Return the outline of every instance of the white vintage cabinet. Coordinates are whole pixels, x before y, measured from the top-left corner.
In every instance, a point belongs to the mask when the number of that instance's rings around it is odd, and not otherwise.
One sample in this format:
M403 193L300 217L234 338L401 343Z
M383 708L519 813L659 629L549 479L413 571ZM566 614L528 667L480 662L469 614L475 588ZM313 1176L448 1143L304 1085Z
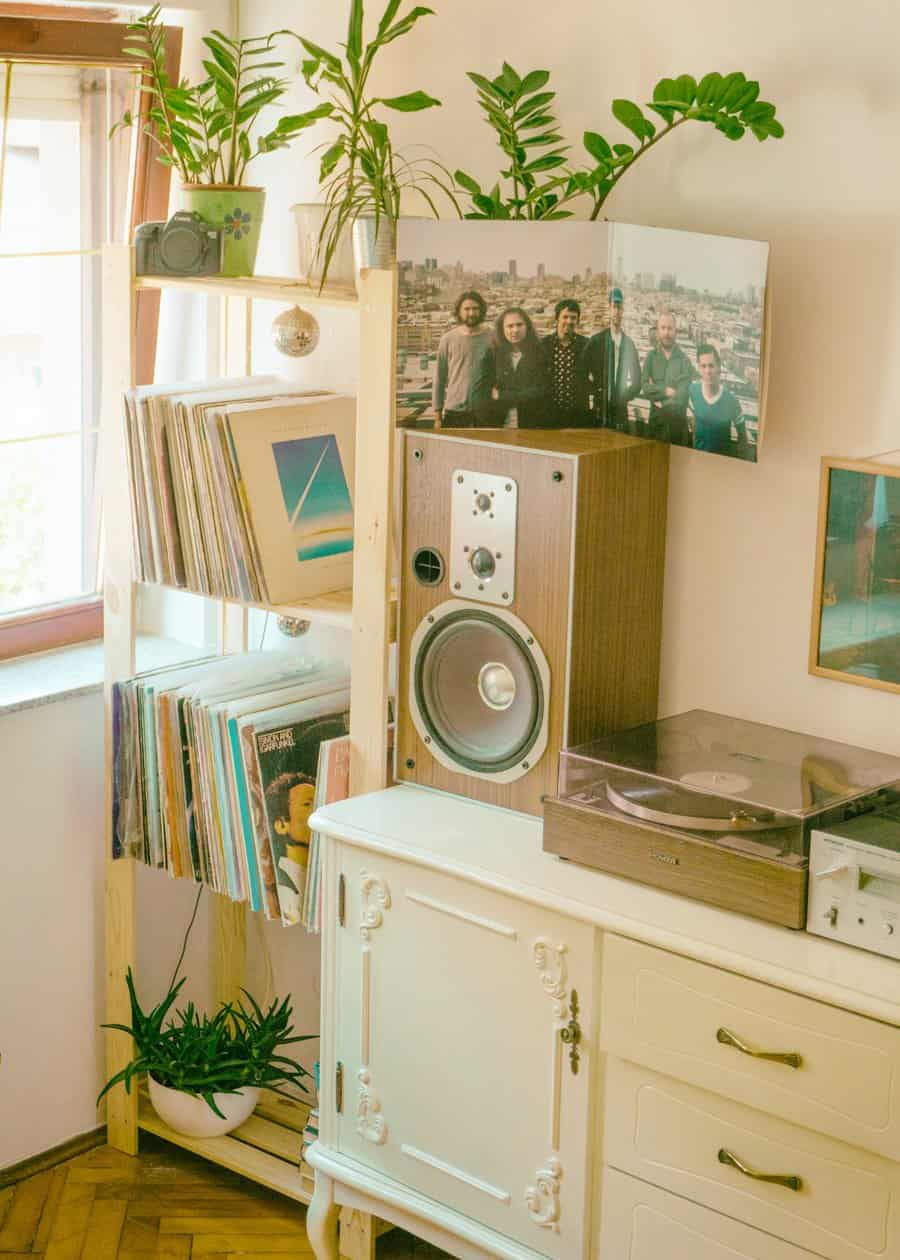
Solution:
M319 1260L335 1260L337 1207L344 1204L411 1229L465 1260L800 1260L814 1256L837 1260L900 1256L900 989L900 964L836 944L736 916L560 861L542 852L539 820L405 785L331 806L314 817L325 843L320 1139L310 1154L318 1181L307 1224Z

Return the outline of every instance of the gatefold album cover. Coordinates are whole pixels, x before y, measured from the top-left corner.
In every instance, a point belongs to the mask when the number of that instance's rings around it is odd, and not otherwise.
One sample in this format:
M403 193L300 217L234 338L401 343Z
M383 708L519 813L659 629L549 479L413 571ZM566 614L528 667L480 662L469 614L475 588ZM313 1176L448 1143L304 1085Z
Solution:
M469 428L607 428L700 451L755 461L762 441L768 244L761 242L609 222L463 222L402 219L398 227L399 299L397 350L397 418L403 426Z

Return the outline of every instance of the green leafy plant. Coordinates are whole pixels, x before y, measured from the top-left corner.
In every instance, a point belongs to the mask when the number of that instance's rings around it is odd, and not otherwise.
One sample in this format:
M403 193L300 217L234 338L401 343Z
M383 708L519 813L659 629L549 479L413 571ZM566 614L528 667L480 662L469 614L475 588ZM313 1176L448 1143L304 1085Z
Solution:
M567 179L559 173L566 166L568 146L564 146L553 111L555 92L544 90L551 76L547 70L534 70L521 77L510 64L504 62L501 74L492 80L473 71L467 74L478 90L478 101L488 122L495 130L500 148L508 159L508 166L500 172L500 178L512 182L512 196L504 196L498 181L490 192L484 191L472 176L461 170L455 172L456 183L471 196L474 209L464 217L472 219L510 218L549 219L568 217L568 213L559 209L559 189L567 184Z
M533 71L521 78L506 62L501 75L492 80L469 73L479 90L479 101L511 164L500 176L514 180L512 196L504 196L498 185L487 195L465 172L456 172L457 183L472 196L473 209L468 218L565 218L571 213L562 207L584 195L592 201L591 219L598 218L604 204L627 170L666 136L688 121L706 122L735 142L750 132L759 140L783 137L784 131L773 104L759 100L759 84L738 71L725 75L712 71L698 82L689 74L659 80L645 108L663 120L661 126L653 122L635 102L621 98L612 101L612 116L631 133L637 143L612 142L593 130L584 132L583 143L593 165L572 169L565 164L566 147L554 147L540 166L530 157L529 148L557 146L561 139L551 109L552 93L540 92L528 99L521 99L550 81L548 71ZM524 136L526 122L543 131L536 137ZM541 186L534 176L551 170L553 174Z
M126 976L131 1008L131 1025L107 1024L102 1027L125 1032L133 1038L135 1053L131 1061L107 1081L97 1101L121 1081L129 1093L133 1080L149 1073L159 1084L203 1098L215 1114L224 1118L214 1100L215 1093L233 1093L246 1086L258 1086L294 1099L286 1085L307 1094L303 1079L312 1074L280 1051L287 1046L314 1038L307 1036L293 1036L291 998L273 1002L265 1011L246 990L242 990L247 1003L223 1003L212 1017L199 1013L191 1002L168 1018L186 978L170 985L165 998L146 1014L139 1004L130 967Z
M343 57L299 36L308 57L302 62L302 75L311 89L328 100L302 117L312 123L325 116L338 124L337 138L321 146L319 178L326 205L319 245L323 261L323 284L342 231L358 217L372 216L377 227L383 218L394 228L400 213L401 194L407 189L415 189L435 216L439 214L431 190L445 195L459 214L449 172L435 159L424 157L409 159L394 149L387 125L374 115L377 107L406 113L422 111L441 104L421 89L394 97L370 97L368 83L378 51L413 29L419 19L435 11L417 5L398 18L401 0L388 0L371 41L364 43L364 0L352 0Z
M321 108L301 115L283 115L270 131L257 131L260 113L284 96L290 81L271 73L284 68L285 62L272 59L277 38L292 33L282 29L265 36L234 40L216 29L202 38L210 56L202 63L208 77L195 86L185 79L172 84L166 70L165 28L160 21L160 5L156 5L127 27L130 33L123 51L141 62L141 91L151 98L142 128L158 146L157 160L176 169L185 183L242 185L248 164L261 154L283 148L327 111ZM129 110L115 128L134 125L138 121Z

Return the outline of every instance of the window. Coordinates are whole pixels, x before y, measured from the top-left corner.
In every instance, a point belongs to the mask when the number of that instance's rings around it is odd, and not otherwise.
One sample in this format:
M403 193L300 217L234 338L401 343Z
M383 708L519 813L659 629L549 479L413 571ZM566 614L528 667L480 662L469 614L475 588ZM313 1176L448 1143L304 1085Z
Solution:
M5 299L0 305L0 658L101 635L102 615L98 592L100 502L96 477L100 391L100 245L129 238L134 222L166 216L169 172L150 156L148 141L137 132L121 132L109 143L110 124L140 104L134 62L120 52L126 28L106 22L0 20L0 291ZM138 306L138 361L142 380L151 380L159 297L148 293ZM176 78L180 32L170 39ZM18 61L17 41L26 45L29 61Z

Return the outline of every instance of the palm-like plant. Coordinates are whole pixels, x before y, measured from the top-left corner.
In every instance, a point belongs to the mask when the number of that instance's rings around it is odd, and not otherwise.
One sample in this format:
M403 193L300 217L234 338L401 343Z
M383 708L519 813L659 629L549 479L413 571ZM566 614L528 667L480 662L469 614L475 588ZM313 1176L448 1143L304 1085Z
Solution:
M452 188L452 177L438 161L426 157L410 159L394 150L387 125L374 114L378 107L401 112L418 112L441 104L421 89L394 97L370 97L368 83L378 51L411 30L420 18L435 12L419 5L398 18L401 0L388 0L373 38L364 44L364 0L351 0L347 37L342 57L300 36L300 41L308 56L302 63L302 74L308 86L328 100L301 117L309 124L326 117L338 124L338 137L322 148L319 177L326 208L319 242L324 280L341 234L357 217L374 216L377 230L383 218L393 230L399 217L402 192L414 188L437 218L437 207L429 190L441 191L459 214Z
M285 1086L307 1093L303 1080L311 1074L293 1059L280 1053L282 1047L313 1039L309 1036L293 1036L291 1001L289 997L263 1010L252 996L242 989L248 1005L223 1003L212 1017L199 1013L191 1002L168 1018L186 979L171 985L163 1000L147 1013L141 1010L130 967L126 976L131 1008L131 1025L108 1024L103 1027L128 1033L133 1039L135 1051L132 1061L108 1080L97 1099L98 1103L110 1089L122 1082L129 1093L133 1080L149 1073L159 1084L203 1098L215 1114L224 1118L213 1097L217 1093L233 1093L246 1086L262 1087L289 1098L296 1098Z
M130 33L123 51L141 62L141 91L151 98L143 128L159 149L157 160L176 169L185 183L242 186L248 164L261 154L287 146L295 137L328 111L321 108L302 115L283 115L270 131L257 131L261 112L284 96L290 81L273 73L284 68L285 62L272 59L278 37L292 33L280 30L265 36L234 40L216 29L202 39L210 55L202 62L207 78L193 86L185 79L172 84L165 67L165 33L158 4L128 26ZM129 110L115 127L132 126L137 120Z

